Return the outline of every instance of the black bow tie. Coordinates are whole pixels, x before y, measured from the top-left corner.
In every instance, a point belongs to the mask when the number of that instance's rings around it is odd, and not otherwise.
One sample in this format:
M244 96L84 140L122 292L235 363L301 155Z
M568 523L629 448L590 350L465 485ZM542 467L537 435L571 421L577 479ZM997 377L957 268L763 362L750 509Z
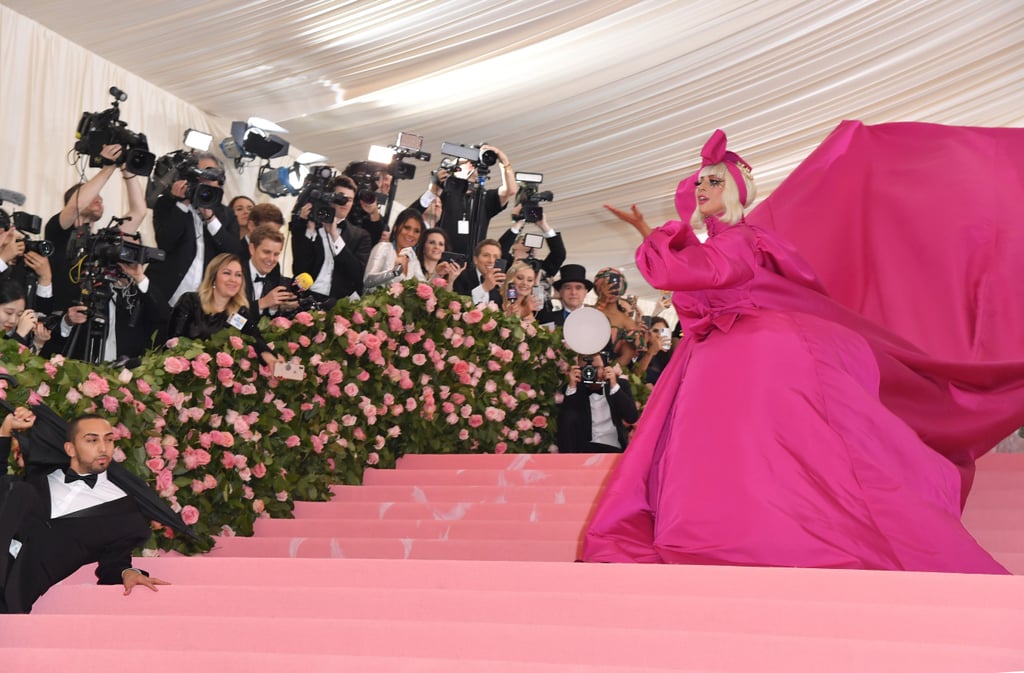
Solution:
M257 275L253 280L254 283L262 283L264 282L266 277L265 276Z
M69 468L64 471L65 476L63 481L66 483L71 483L77 480L80 480L86 483L90 488L94 488L97 482L98 475L92 473L84 475L80 475Z

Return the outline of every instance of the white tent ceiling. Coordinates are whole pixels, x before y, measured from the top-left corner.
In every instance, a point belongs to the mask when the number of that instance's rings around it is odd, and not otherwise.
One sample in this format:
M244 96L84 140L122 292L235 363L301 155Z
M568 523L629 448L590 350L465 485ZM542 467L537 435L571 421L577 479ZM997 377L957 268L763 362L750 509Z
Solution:
M422 134L434 161L418 167L417 180L400 184L399 200L409 204L422 190L443 141L494 143L506 151L517 169L541 172L556 201L546 207L551 223L564 234L571 259L593 270L608 265L626 268L632 290L645 297L656 294L640 281L631 258L638 236L601 209L601 203L639 204L653 224L674 216L671 199L678 179L694 169L701 142L718 126L728 131L731 146L753 164L763 198L844 118L876 123L913 120L972 126L1024 126L1024 3L1020 0L694 1L468 0L245 1L115 2L108 0L4 0L7 6L203 110L228 120L260 115L284 125L293 146L326 154L335 165L365 157L369 144L391 144L399 130ZM508 217L502 213L491 227L494 235L504 230Z

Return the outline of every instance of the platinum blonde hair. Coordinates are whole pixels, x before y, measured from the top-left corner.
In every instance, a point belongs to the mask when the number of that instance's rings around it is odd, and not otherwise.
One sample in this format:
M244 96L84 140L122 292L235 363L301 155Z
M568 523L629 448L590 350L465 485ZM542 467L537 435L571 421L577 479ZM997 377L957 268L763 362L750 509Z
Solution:
M731 225L739 223L743 218L746 207L753 203L756 197L756 185L752 178L741 171L747 192L746 204L741 204L739 198L739 189L732 175L723 162L704 167L700 172L698 179L706 176L722 179L725 183L722 195L725 211L717 219ZM702 228L704 224L704 216L696 207L690 221L695 228Z

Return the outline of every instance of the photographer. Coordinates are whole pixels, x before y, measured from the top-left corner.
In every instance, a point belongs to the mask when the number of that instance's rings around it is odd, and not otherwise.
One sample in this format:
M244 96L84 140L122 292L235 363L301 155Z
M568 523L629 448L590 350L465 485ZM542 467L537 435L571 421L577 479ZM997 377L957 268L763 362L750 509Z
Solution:
M471 297L474 304L485 304L489 301L496 303L499 307L503 305L504 299L499 288L506 280L500 246L496 240L486 239L477 244L473 260L473 266L465 269L456 279L453 286L453 291L460 294Z
M10 280L19 283L25 291L27 308L43 313L49 313L54 307L52 271L48 257L34 250L25 253L26 245L30 243L25 235L13 228L0 232L0 280Z
M438 198L443 202L439 226L447 232L452 243L453 251L468 255L476 243L486 237L490 220L507 206L510 199L514 198L518 190L513 168L505 153L497 147L485 144L479 147L481 157L493 152L494 161L501 165L500 175L501 185L498 189L481 190L482 202L478 210L478 221L470 222L473 200L477 195L478 174L487 169L486 162L471 162L465 159L459 159L454 171L441 167L435 171L431 185L414 206L421 211L428 209L433 201Z
M619 376L616 366L605 366L601 355L593 355L589 363L586 357L578 356L577 363L569 370L563 399L559 407L557 422L557 443L560 453L601 453L622 452L628 444L628 425L636 424L639 416L628 379ZM593 375L584 380L585 368Z
M342 173L353 180L356 185L356 197L355 202L348 215L348 222L365 230L369 235L371 246L375 246L383 240L383 233L389 230L383 219L380 206L381 196L386 200L387 193L380 178L383 174L387 179L387 189L390 189L391 176L385 171L375 170L370 162L351 162Z
M208 152L198 152L188 158L185 169L191 173L172 183L166 192L158 197L153 208L153 224L158 248L165 252L167 260L154 265L152 281L159 292L173 306L183 293L197 291L207 264L212 258L221 253L242 254L243 248L236 222L219 201L204 207L191 201L202 185L220 190L224 180L224 170L219 158Z
M62 353L71 358L96 362L132 364L149 349L160 343L170 315L170 307L165 297L147 275L142 264L118 263L118 277L109 283L109 297L101 296L89 306L73 306L68 308L44 354Z
M372 246L369 234L347 220L356 198L356 185L349 177L339 175L330 179L327 185L328 194L333 194L333 216L322 224L315 221L312 201L306 202L293 217L291 223L293 271L296 276L306 272L314 279L311 292L327 308L340 298L357 297L363 290L363 278Z
M416 249L416 253L422 270L427 280L432 280L436 278L443 278L451 289L453 281L466 270L466 263L460 262L457 258L445 259L445 254L448 250L449 245L447 233L441 228L427 228L423 233Z
M275 222L257 226L251 233L247 256L242 261L246 284L246 293L254 317L275 315L279 311L291 311L298 307L297 298L290 288L291 279L283 278L278 264L284 244L284 236Z
M53 244L54 252L49 261L54 274L54 305L56 309L65 309L79 299L80 291L76 281L71 278L72 268L76 260L68 259L69 242L78 229L84 234L94 234L94 226L104 215L104 204L101 192L117 169L116 163L121 157L124 148L120 145L104 145L101 154L104 161L108 162L88 181L73 186L64 193L64 208L45 224L44 237ZM130 172L122 165L120 170L126 187L129 210L119 227L123 234L137 234L147 213L142 177Z
M7 279L0 281L0 334L6 338L13 338L37 353L51 337L50 331L38 320L38 314L33 310L26 307L26 294L22 285L16 280Z
M561 235L548 224L546 214L542 214L539 220L533 222L540 230L541 234L532 234L524 232L525 226L531 222L527 219L517 219L521 212L522 204L518 204L512 211L513 224L499 239L502 249L502 255L511 264L523 260L529 261L538 272L543 271L544 277L551 278L556 274L568 255ZM546 241L550 251L544 259L537 259L534 254Z

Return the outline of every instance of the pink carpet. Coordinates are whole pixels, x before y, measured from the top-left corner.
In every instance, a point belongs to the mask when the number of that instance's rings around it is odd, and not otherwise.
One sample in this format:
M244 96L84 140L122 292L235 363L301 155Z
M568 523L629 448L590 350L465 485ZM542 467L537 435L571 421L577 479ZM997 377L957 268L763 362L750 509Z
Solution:
M827 672L1024 671L1024 577L732 567L572 564L591 503L616 456L405 456L395 471L368 471L364 487L340 487L331 503L304 503L296 508L296 520L260 520L254 538L223 538L214 553L202 558L167 556L139 562L154 574L175 583L154 594L143 589L124 598L117 587L96 587L87 568L47 593L29 616L0 616L0 671L148 671L293 671L428 672L447 673L709 671ZM965 520L972 533L1010 570L1024 574L1024 455L993 454L983 459Z

